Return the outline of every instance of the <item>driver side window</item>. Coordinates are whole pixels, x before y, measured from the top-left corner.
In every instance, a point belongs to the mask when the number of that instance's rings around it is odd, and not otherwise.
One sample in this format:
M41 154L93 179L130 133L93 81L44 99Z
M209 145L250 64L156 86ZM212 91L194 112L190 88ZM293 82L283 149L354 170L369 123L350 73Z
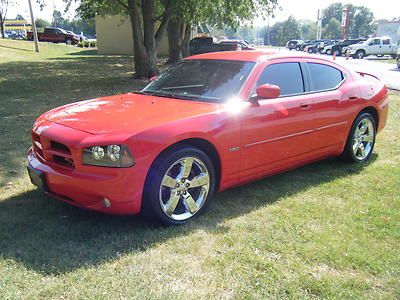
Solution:
M272 64L266 67L260 76L255 87L256 88L261 85L266 84L271 84L276 85L280 87L280 97L302 94L306 91L305 90L302 72L299 63L295 62L289 62L287 63L280 63Z

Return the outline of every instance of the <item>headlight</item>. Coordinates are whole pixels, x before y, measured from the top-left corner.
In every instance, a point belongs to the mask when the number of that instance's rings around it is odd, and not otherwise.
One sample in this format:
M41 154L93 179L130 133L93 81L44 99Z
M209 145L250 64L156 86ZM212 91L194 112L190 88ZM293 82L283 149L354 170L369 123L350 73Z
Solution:
M110 167L130 167L135 164L134 159L128 148L124 145L108 145L104 146L95 146L83 149L82 160L84 165L88 165Z

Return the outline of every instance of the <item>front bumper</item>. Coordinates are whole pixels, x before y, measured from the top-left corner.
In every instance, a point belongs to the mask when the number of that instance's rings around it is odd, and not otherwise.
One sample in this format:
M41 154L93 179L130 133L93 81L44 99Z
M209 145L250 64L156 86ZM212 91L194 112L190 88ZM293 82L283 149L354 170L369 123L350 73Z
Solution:
M75 169L73 170L44 163L37 156L31 148L27 152L28 168L38 171L44 178L44 184L42 188L46 194L52 197L78 207L105 213L125 215L135 214L140 211L141 201L142 186L134 185L139 181L135 173L132 168L100 168L102 172L96 172L97 167L93 167L93 172L85 172Z

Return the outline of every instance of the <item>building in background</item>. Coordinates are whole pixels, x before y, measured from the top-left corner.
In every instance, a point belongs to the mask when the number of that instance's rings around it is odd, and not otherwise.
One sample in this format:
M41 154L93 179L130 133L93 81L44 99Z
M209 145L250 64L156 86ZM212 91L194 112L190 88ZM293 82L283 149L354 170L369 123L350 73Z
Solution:
M5 31L9 31L22 32L26 33L26 31L28 31L32 30L32 24L25 20L7 19L6 19L4 24L5 26Z
M124 16L96 16L95 22L96 26L97 50L99 54L128 55L133 55L133 45L132 30L129 18ZM164 56L168 56L168 40L166 34L162 38L158 51L158 56L162 57Z
M400 45L400 18L399 20L391 21L383 21L378 24L378 27L375 36L379 37L382 36L388 36L392 38L393 42L394 43L398 43L396 44Z

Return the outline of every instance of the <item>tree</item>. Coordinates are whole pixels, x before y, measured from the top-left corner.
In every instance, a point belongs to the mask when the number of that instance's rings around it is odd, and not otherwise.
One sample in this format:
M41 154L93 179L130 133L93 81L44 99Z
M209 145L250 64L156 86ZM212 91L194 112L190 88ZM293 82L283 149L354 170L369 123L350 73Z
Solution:
M12 4L12 1L10 0L0 0L0 28L2 37L5 38L5 30L4 25L8 9Z
M114 13L128 15L131 22L133 43L134 47L135 78L147 78L159 74L159 70L157 66L157 51L162 37L166 30L167 26L172 14L172 8L175 0L119 0L115 1L111 0L82 0L79 10L84 18L93 17L97 14L102 15L110 14Z
M349 32L353 37L367 37L373 33L375 28L374 27L374 18L373 14L367 7L361 6L356 6L352 8L350 21Z
M51 23L46 20L39 18L38 17L35 21L36 26L39 30L39 28L43 28L51 26Z
M334 17L332 17L329 21L328 23L323 30L323 37L329 39L336 39L340 38L341 32L341 23Z
M343 4L339 2L329 5L327 8L323 9L322 27L324 27L328 25L329 21L333 18L341 22L342 20L342 16Z
M301 38L304 40L310 40L315 39L317 32L317 25L316 23L309 20L301 20L300 23Z
M300 37L300 29L299 24L296 19L292 16L288 16L290 17L285 21L282 24L278 31L277 36L277 43L280 47L281 46L285 45L288 40L295 39L299 39Z
M169 52L169 62L173 63L181 59L184 54L182 51L188 52L188 45L190 34L190 29L202 23L208 24L220 29L225 28L230 28L237 33L236 35L250 37L254 34L253 30L248 31L247 29L239 34L236 30L240 24L253 19L255 17L265 17L272 14L277 7L278 0L200 0L179 0L174 3L172 10L172 14L168 29L168 35L170 51Z
M24 20L24 18L21 14L17 14L16 18L14 19L19 20Z
M369 8L362 6L350 6L349 21L348 35L354 38L365 37L372 34L374 30L374 18L373 14ZM334 18L341 23L342 21L342 11L345 6L348 6L341 3L333 3L323 10L324 13L322 21L322 26L325 28L329 23L332 18Z

